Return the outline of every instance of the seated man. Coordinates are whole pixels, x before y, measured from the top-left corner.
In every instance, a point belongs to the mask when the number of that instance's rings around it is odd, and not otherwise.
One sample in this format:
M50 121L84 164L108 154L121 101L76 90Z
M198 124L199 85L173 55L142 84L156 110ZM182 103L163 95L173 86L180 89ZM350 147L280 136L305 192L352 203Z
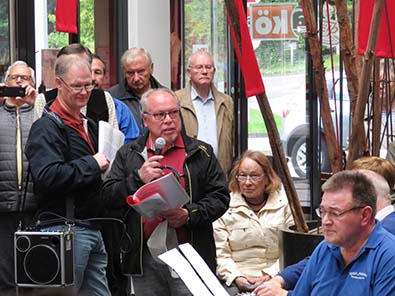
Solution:
M395 182L395 168L389 161L379 157L372 156L370 157L362 157L352 162L351 169L354 170L361 170L370 180L373 183L377 193L377 213L375 218L382 222L382 226L391 233L395 234L395 210L391 203L390 194ZM305 267L310 257L307 257L297 263L287 267L263 286L260 287L255 291L258 296L285 295L291 296L292 292L286 290L293 290Z
M366 175L358 171L346 171L335 174L322 187L324 193L319 211L321 215L325 240L316 248L309 260L304 271L293 292L294 295L347 295L351 293L357 295L393 295L395 290L394 280L395 276L395 252L393 245L395 238L386 232L381 223L376 223L374 219L376 212L376 196L385 191L384 186L374 186ZM287 291L274 293L260 287L257 291L257 295L287 295ZM386 185L387 194L389 191L388 184L382 183Z

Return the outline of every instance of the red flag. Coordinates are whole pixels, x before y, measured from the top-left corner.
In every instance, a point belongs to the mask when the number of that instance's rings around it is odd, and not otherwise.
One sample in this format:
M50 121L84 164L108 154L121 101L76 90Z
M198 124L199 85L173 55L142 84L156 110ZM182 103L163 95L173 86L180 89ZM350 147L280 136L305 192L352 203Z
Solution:
M56 0L56 31L61 32L71 33L78 34L77 21L77 10L78 0Z
M376 50L376 57L385 58L395 58L395 20L394 16L395 12L395 0L386 0L382 14L380 24L380 30L379 32ZM375 0L364 0L360 2L360 13L359 17L358 38L358 54L362 55L365 53L368 41L372 16ZM392 42L392 48L390 47Z
M246 96L248 97L263 93L265 92L265 90L260 71L252 44L246 17L242 0L234 0L235 6L237 13L238 20L233 20L231 15L237 15L228 13L231 35L235 50L240 66L242 72L244 77L246 92ZM233 25L238 23L240 26L240 36L236 36L237 30L235 31Z

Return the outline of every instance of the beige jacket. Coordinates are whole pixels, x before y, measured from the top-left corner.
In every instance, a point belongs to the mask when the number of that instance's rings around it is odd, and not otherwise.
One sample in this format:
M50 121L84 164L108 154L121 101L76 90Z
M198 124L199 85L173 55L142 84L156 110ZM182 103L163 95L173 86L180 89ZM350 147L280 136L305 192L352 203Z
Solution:
M279 258L280 254L279 243L279 230L281 227L293 225L294 221L291 212L284 190L270 194L266 205L259 211L257 215L249 207L240 193L231 193L230 206L226 213L219 219L214 222L214 236L216 244L217 256L217 273L219 277L225 281L227 285L231 285L235 278L239 276L258 277L268 274L272 276L276 275L279 271Z
M218 158L220 165L227 176L231 168L234 156L234 134L235 132L233 99L229 96L220 92L219 92L213 84L211 89L214 97L215 107L215 111L217 115ZM187 135L197 139L198 133L198 125L196 113L191 98L191 87L189 84L188 87L177 91L176 94L180 102L182 115Z

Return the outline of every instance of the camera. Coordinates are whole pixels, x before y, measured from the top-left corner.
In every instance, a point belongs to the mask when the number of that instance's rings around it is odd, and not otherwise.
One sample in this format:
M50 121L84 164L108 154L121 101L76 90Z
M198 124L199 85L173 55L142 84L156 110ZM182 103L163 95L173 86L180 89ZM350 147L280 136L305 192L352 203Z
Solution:
M15 254L15 279L17 287L65 287L74 284L73 240L73 236L71 231L63 232L17 231L14 235L14 240L15 246L14 250Z
M0 97L23 97L26 95L24 87L11 87L5 86L7 87L0 87Z

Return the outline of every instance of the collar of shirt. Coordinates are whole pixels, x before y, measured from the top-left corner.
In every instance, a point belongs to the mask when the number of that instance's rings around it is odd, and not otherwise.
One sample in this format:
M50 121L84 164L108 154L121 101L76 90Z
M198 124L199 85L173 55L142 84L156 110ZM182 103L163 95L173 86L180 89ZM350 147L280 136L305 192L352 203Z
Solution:
M149 154L147 155L150 157L154 155L155 147L155 143L150 136L147 137L146 146ZM181 134L178 134L178 135L175 142L166 152L170 150L174 147L178 148L182 148L185 149L185 145L183 140Z
M211 88L207 99L204 101L199 95L192 85L191 86L191 96L192 100L198 100L198 99L202 101L204 103L205 103L210 100L213 100L214 102L214 98L213 96Z
M388 205L376 213L376 217L374 217L380 221L384 219L384 218L390 214L395 211L395 209L393 205Z
M50 105L49 109L59 115L62 119L65 125L66 125L72 128L77 131L80 136L87 142L92 152L95 152L95 147L94 149L93 143L89 135L88 130L88 122L86 117L81 113L79 114L79 118L76 118L69 113L60 103L58 98L56 98L54 102Z

